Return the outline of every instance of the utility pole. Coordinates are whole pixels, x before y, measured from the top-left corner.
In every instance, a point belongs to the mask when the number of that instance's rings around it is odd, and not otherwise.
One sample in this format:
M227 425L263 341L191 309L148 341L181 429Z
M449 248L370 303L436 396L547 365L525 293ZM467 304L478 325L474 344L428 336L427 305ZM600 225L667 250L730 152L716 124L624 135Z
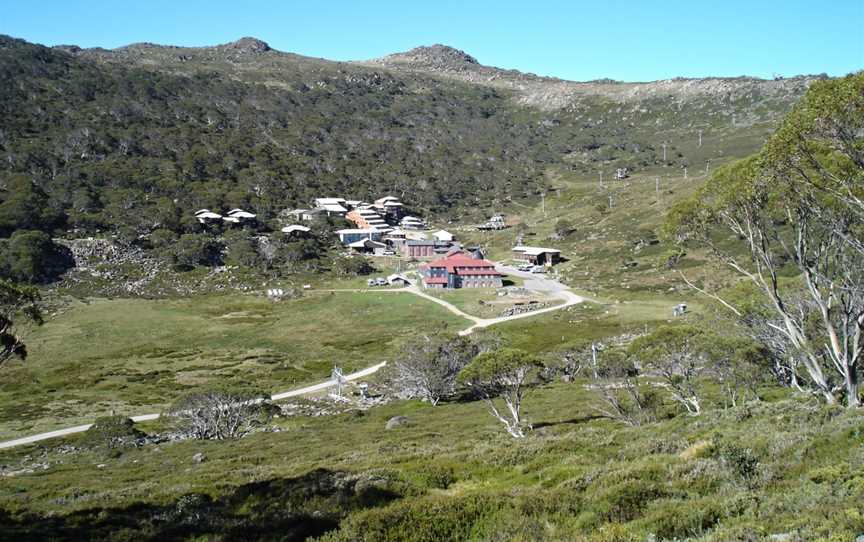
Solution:
M598 370L597 353L599 349L597 343L591 343L592 359L592 363L593 377L598 380Z
M545 191L541 193L542 208L544 216L545 219L547 215L546 213L545 196Z
M686 181L687 177L687 168L686 166L683 168L684 172L684 178Z
M655 190L656 194L657 202L659 205L660 199L660 180L659 176L655 178Z
M613 196L611 192L608 197L609 197L609 209L611 210L613 207Z
M342 398L342 393L343 387L346 381L344 378L343 373L341 368L334 366L334 367L331 373L331 378L334 382L336 389L335 397Z
M599 173L600 177L600 187L603 188L603 173L602 169Z
M703 130L700 129L699 132L699 138L698 145L701 149L702 143L702 138Z
M667 160L667 144L665 141L663 144L662 142L663 154L663 158L664 164Z
M706 167L705 172L706 176L708 175L710 164L710 160L709 158L706 162Z

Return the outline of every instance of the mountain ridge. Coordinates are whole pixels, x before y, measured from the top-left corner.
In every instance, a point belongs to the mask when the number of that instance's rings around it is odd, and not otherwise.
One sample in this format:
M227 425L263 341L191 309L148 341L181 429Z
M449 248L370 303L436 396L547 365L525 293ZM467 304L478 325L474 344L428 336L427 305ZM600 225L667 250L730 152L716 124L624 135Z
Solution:
M824 74L797 74L792 76L769 79L751 75L690 77L683 76L635 81L629 81L607 78L584 80L568 79L482 64L478 59L465 51L445 44L420 45L405 51L391 53L378 58L351 60L335 60L276 49L264 40L249 35L233 41L212 45L184 46L151 42L135 42L114 48L94 47L85 47L69 44L60 44L49 47L74 54L97 52L102 53L117 53L129 51L152 50L190 51L201 50L236 50L244 52L269 52L338 64L348 64L361 66L401 67L418 68L422 66L443 68L454 67L460 64L511 74L518 74L527 78L556 82L576 84L601 84L646 85L654 83L694 81L744 81L761 82L807 80L829 78Z
M737 100L756 94L782 100L785 95L799 96L813 81L828 77L824 75L799 75L787 78L765 79L752 76L690 78L679 77L640 82L632 82L603 79L587 81L574 81L484 65L465 51L443 44L425 45L369 60L337 61L273 49L266 41L252 37L244 37L234 41L211 46L189 47L148 43L135 43L113 49L85 48L64 45L53 47L71 54L101 61L132 62L161 69L186 70L188 65L195 62L210 64L225 62L239 72L262 68L268 71L267 83L279 84L280 70L297 69L314 72L322 66L334 66L340 69L362 69L445 79L507 91L518 105L549 111L572 109L584 96L597 96L623 103L669 97L685 100L698 99L705 96L725 100Z

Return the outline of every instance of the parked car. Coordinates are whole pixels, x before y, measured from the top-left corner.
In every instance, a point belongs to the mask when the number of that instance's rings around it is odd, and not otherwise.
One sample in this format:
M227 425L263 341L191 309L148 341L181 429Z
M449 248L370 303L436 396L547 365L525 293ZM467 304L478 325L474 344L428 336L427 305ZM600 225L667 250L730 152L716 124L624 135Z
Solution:
M376 285L381 286L386 286L388 283L386 279L380 277L376 279L375 280Z
M531 273L546 273L546 268L538 265L539 266L533 266L530 270Z
M532 271L532 270L534 266L530 264L524 264L519 266L518 266L517 270L519 271L528 272Z
M376 286L377 284L376 280L371 278L367 280L367 286L372 287Z

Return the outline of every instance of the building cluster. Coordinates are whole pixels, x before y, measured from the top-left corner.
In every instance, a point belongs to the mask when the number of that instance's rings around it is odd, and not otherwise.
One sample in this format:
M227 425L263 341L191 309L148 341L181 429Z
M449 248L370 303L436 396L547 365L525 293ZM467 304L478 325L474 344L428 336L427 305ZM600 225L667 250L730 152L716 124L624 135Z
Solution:
M427 261L420 268L423 286L427 288L501 288L502 276L477 248L472 249L463 246L452 233L444 230L426 233L427 226L423 220L406 214L403 203L393 196L386 196L371 203L340 198L316 198L311 208L287 210L278 215L284 225L280 231L287 236L303 236L312 232L309 226L291 222L309 222L320 216L341 217L352 223L354 227L336 230L335 234L343 246L354 253L384 256L400 256L406 259ZM542 267L550 267L560 262L560 250L549 248L518 245L512 248L512 259L523 262L536 272L542 271ZM256 220L256 215L242 209L233 209L223 216L203 208L194 214L201 224L218 223L238 224ZM503 229L506 225L503 215L495 215L479 229Z
M406 215L404 205L397 197L386 196L370 203L359 200L350 200L338 197L316 198L310 208L301 208L280 212L279 217L283 222L310 222L321 216L330 217L340 217L353 223L353 228L339 230L335 232L343 245L352 250L359 252L380 254L388 251L388 244L382 241L382 236L391 234L398 239L400 230L426 230L426 223L420 218ZM291 224L281 230L287 234L300 232L305 227L298 224Z
M424 219L406 214L405 205L395 196L385 196L370 203L358 200L347 200L343 198L315 198L313 207L309 209L296 209L281 213L281 217L301 221L310 221L320 215L341 217L354 224L352 228L340 229L335 232L342 245L355 252L379 255L394 255L399 254L411 256L406 248L409 241L425 240L426 236L419 232L428 229ZM452 241L452 234L448 240Z
M444 230L440 230L431 234L431 238L426 232L412 231L407 231L398 227L387 230L379 230L372 228L356 228L337 230L336 234L343 245L355 252L377 255L398 255L407 259L418 260L425 260L442 256L454 249L461 249L462 245L456 240L454 235Z

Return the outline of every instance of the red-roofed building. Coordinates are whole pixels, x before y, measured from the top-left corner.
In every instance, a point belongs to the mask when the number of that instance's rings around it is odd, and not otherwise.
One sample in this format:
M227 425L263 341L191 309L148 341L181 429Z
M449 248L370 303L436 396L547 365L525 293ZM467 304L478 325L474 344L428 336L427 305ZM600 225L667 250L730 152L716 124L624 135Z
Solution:
M489 287L500 288L502 284L502 278L500 273L496 271L494 263L484 259L476 259L460 251L453 251L443 258L431 262L420 268L423 276L423 285L427 288L478 288Z

